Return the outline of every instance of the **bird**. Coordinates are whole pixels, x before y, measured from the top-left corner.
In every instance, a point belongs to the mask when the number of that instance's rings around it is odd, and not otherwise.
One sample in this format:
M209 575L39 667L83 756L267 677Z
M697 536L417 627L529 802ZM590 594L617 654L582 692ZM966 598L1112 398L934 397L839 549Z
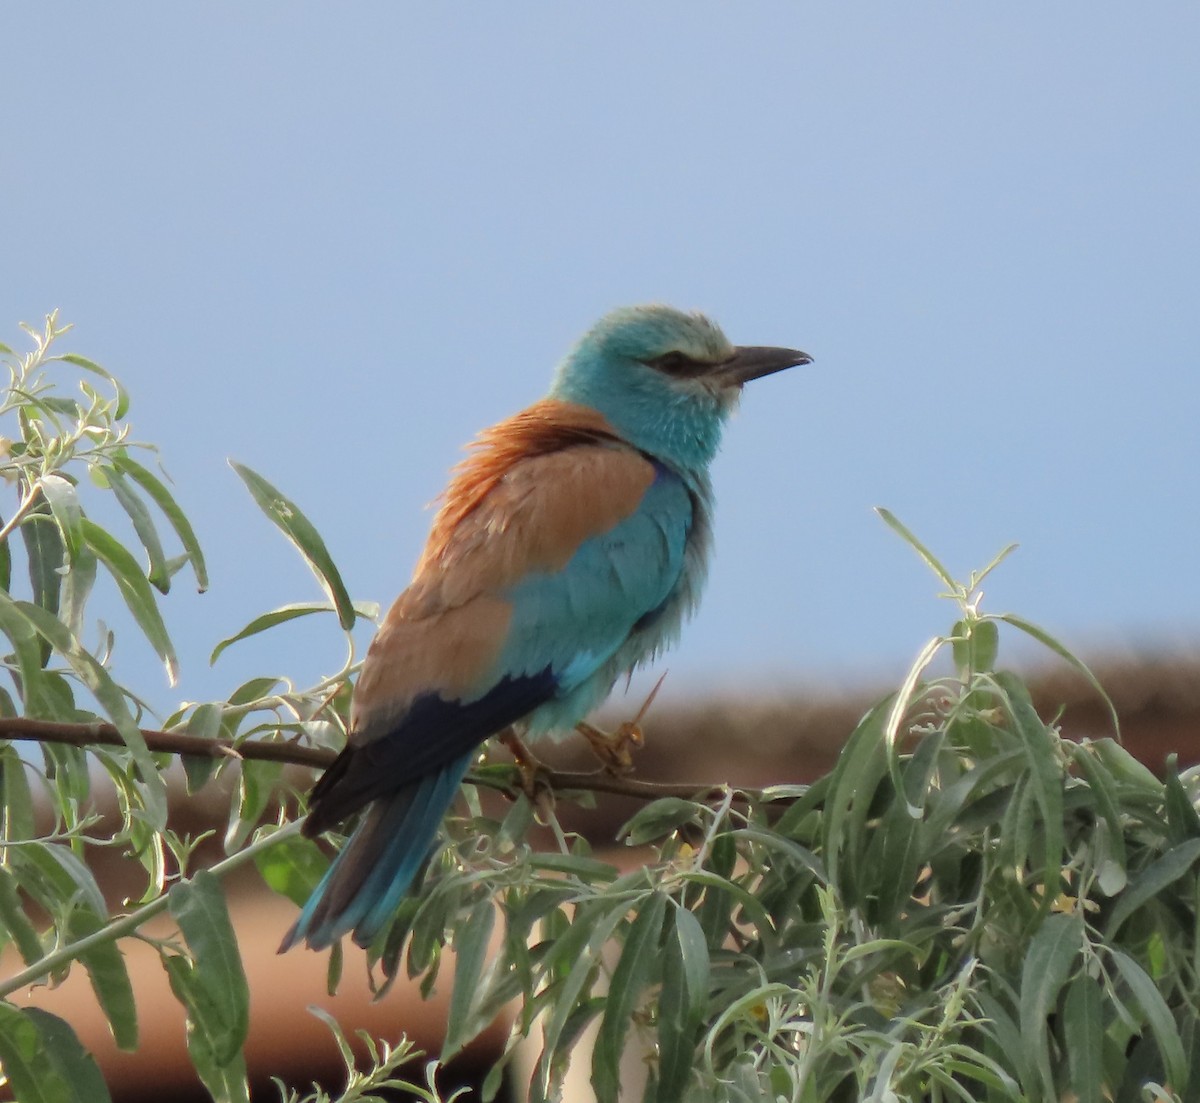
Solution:
M280 953L299 943L323 950L347 934L364 949L375 943L420 874L471 762L485 739L511 729L525 738L570 731L606 698L616 681L669 647L697 605L708 567L713 499L709 470L744 384L812 360L808 354L788 347L734 346L706 315L654 304L614 309L584 334L557 368L547 396L479 434L447 485L410 583L389 609L368 649L353 694L347 744L312 789L302 834L314 838L358 814L357 825L281 942Z

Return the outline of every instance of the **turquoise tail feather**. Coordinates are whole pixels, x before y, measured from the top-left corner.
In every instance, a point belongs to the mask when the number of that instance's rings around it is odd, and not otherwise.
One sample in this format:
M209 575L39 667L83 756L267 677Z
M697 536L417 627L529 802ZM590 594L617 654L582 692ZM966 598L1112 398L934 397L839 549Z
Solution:
M369 946L390 920L430 852L443 819L465 775L472 756L467 755L373 803L313 893L280 946L280 953L303 941L314 949L323 949L352 930L354 942L363 947Z

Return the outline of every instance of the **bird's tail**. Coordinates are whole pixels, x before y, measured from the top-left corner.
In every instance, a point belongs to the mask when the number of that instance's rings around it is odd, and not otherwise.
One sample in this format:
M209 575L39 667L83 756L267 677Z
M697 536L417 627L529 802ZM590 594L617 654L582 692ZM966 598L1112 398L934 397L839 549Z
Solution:
M429 853L442 820L466 772L472 755L466 755L435 773L408 784L396 792L369 805L361 821L301 911L299 918L283 939L278 952L284 952L303 940L313 949L324 949L353 928L353 941L363 947L369 946L396 910Z

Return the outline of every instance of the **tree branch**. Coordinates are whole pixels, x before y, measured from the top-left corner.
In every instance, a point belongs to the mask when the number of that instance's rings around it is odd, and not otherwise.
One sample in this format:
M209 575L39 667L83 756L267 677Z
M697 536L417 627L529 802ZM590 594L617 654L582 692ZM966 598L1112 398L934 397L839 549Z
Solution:
M336 751L293 742L243 741L239 743L226 739L212 739L171 731L143 729L142 733L150 752L213 758L228 758L277 762L326 769L336 758ZM728 786L708 782L688 783L660 783L616 776L604 770L577 772L555 770L540 763L535 780L553 792L586 791L626 796L647 801L668 797L703 800L718 799L727 792ZM97 746L126 746L117 728L107 723L64 723L20 717L0 717L0 739L64 743L80 747ZM513 765L514 779L510 784L478 776L467 777L476 784L513 794L522 792L518 767Z

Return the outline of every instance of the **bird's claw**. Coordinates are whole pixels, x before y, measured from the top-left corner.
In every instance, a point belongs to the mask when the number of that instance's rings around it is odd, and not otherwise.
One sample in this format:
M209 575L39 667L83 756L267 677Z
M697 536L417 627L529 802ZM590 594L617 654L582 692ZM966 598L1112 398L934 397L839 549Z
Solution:
M553 802L553 791L549 779L549 770L533 753L519 736L511 727L498 734L497 738L509 751L512 755L521 780L521 790L537 810L544 811L545 804Z
M630 775L634 768L632 751L644 747L645 739L640 725L636 720L622 722L613 733L607 733L585 721L577 724L576 729L588 742L593 752L608 772L616 776Z

